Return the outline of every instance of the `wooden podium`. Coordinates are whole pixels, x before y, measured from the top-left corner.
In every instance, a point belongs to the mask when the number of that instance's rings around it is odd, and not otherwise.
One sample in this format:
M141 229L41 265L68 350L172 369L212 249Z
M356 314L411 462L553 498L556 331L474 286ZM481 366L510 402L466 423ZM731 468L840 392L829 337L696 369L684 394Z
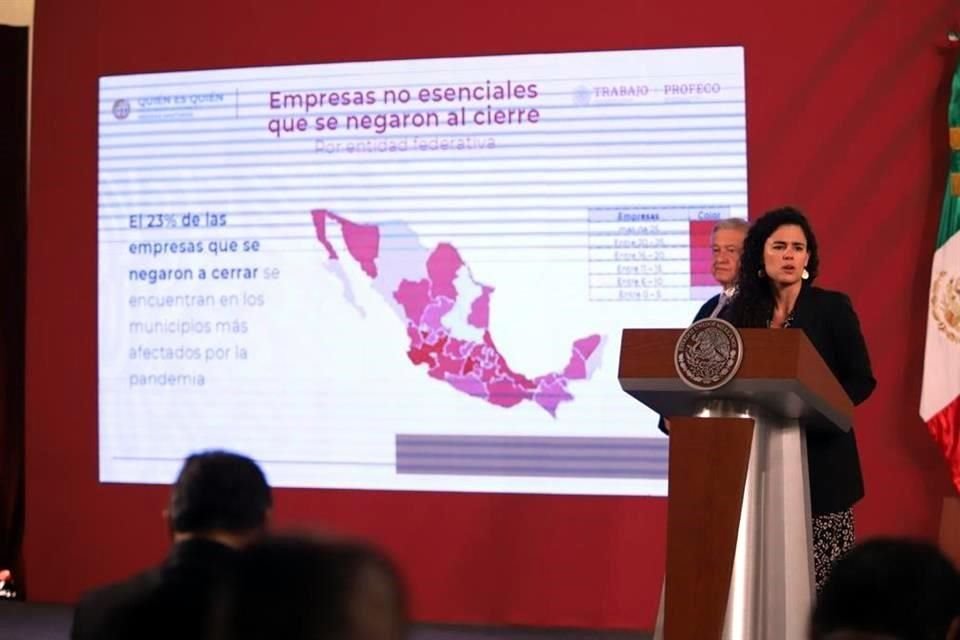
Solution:
M655 637L667 640L804 640L814 591L809 489L805 433L798 423L801 418L817 418L821 428L848 430L852 422L853 404L802 330L743 329L743 357L737 376L722 387L707 392L689 387L678 375L674 362L676 345L682 329L628 329L623 331L619 369L620 386L629 394L668 420L670 430L668 528L666 575Z

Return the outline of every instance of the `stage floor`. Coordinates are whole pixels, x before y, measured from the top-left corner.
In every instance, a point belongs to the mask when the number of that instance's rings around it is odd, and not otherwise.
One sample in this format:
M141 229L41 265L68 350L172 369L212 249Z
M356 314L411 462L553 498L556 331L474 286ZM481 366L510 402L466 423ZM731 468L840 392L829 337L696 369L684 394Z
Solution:
M416 625L411 640L649 640L652 636L642 633L589 631L591 630L471 627L440 625ZM68 639L72 610L69 606L10 602L0 602L0 640L63 640Z

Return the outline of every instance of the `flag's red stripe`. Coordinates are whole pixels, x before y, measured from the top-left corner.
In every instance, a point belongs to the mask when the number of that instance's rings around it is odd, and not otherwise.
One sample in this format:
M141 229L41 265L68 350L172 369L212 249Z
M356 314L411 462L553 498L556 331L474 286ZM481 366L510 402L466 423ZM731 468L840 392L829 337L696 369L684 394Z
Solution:
M945 407L926 422L930 433L940 446L948 462L953 483L959 493L960 491L960 396L956 397Z

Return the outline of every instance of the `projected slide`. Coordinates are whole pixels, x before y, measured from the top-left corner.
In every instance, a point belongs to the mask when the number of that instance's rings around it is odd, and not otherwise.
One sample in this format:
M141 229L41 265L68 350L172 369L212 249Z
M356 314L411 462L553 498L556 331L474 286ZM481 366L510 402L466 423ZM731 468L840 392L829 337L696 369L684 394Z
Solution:
M685 327L704 300L718 291L709 274L711 225L720 217L746 217L747 193L743 50L716 48L485 57L251 68L102 77L99 92L99 474L103 482L168 483L190 451L220 446L244 452L260 460L274 485L295 487L584 494L665 495L667 441L656 429L657 417L620 390L616 376L623 327Z

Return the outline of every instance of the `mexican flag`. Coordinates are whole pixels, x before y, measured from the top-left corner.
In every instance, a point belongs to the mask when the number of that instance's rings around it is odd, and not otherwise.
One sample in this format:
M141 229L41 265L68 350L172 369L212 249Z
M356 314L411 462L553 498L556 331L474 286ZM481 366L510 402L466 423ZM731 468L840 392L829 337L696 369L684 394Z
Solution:
M951 99L948 114L951 154L950 171L943 203L932 268L920 412L932 436L939 444L948 461L954 486L960 491L960 65L953 75Z

